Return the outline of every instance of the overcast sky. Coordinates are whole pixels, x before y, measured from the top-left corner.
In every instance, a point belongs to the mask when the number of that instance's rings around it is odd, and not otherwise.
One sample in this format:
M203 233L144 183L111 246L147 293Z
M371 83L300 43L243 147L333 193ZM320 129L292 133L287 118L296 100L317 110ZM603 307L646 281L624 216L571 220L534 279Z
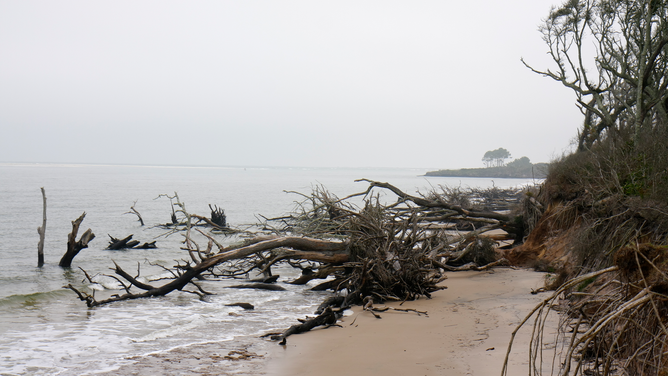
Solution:
M0 0L0 162L114 163L121 164L343 167L417 167L440 168L482 167L481 157L488 150L504 147L515 157L527 156L534 162L548 161L567 149L582 120L571 93L559 84L530 72L520 62L521 56L541 70L549 65L538 26L556 0L419 1L275 1L60 1Z

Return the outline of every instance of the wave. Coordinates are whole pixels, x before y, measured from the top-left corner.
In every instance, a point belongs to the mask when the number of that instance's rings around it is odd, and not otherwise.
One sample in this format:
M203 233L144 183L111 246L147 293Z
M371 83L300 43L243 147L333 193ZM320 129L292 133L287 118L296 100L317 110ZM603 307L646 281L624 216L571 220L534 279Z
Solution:
M58 300L71 294L71 291L63 289L25 294L17 294L8 296L0 299L0 308L11 308L17 306L25 307L26 306L30 306L54 300Z

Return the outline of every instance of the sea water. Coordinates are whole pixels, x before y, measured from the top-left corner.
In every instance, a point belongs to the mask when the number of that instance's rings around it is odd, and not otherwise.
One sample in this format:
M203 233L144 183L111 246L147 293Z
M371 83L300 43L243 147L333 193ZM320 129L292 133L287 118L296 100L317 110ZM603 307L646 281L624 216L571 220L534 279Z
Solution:
M329 293L309 291L312 285L296 286L285 283L300 273L289 268L278 269L285 292L227 289L235 281L205 281L201 287L215 294L201 301L195 294L175 292L163 297L119 302L88 309L66 285L71 284L80 288L119 289L118 282L110 277L114 261L131 274L151 280L164 275L165 271L157 265L169 267L190 258L182 248L183 236L158 225L170 222L173 207L168 197L177 194L189 213L210 216L209 204L223 208L232 227L245 229L265 218L279 217L291 212L303 197L292 192L310 193L314 187L321 186L339 197L365 191L368 183L354 181L362 178L389 182L409 193L424 192L441 184L468 187L508 187L531 183L525 179L476 179L424 177L425 169L198 167L30 164L0 163L0 375L81 375L112 371L143 356L204 343L233 344L241 338L258 338L260 334L282 330L296 323L297 318L311 314ZM79 235L90 227L96 237L74 260L71 268L60 268L57 264L64 253L72 221L85 212ZM106 250L110 236L121 239L131 234L142 243L156 241L157 249ZM45 187L47 199L47 217L44 267L37 268L38 227L42 224L42 199L40 187ZM226 305L235 302L249 302L257 308L248 312ZM128 213L133 205L146 222L142 227L135 215ZM228 244L239 239L215 235L219 243ZM396 200L391 192L380 192L384 200ZM86 270L97 284L90 285L82 270ZM200 235L199 245L206 248L206 241Z

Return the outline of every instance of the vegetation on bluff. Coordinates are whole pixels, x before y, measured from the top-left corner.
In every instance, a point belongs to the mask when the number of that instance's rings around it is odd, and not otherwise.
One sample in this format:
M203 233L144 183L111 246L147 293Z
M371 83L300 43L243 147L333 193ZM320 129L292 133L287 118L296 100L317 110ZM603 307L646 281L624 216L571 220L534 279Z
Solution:
M565 349L555 349L555 366L561 375L668 375L668 243L668 1L584 1L570 0L550 12L541 30L556 68L539 70L527 65L533 71L562 83L575 93L577 102L585 117L577 138L577 151L551 163L545 183L535 197L545 210L522 245L508 252L506 256L514 263L530 264L552 273L551 285L557 290L535 310L534 347L531 357L536 374L540 374L539 362L547 358L541 346L544 340L543 325L551 307L557 306L567 317L558 336Z

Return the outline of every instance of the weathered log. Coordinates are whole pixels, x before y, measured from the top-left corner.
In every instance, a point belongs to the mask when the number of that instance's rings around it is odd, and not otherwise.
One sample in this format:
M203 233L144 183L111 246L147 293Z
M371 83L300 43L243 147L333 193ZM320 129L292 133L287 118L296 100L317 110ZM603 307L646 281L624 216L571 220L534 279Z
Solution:
M37 231L40 237L38 244L38 267L42 267L44 264L44 253L45 231L47 218L46 213L46 207L47 202L44 188L42 186L41 191L43 199L43 219L42 226L37 228Z
M342 252L346 250L348 246L348 242L329 241L300 237L282 237L258 242L239 248L229 250L207 258L196 264L188 268L176 278L161 286L146 291L142 293L128 293L121 295L116 295L104 300L98 301L91 295L79 291L71 285L66 286L76 292L80 300L85 301L89 307L107 304L112 302L165 295L175 290L181 290L195 278L205 271L219 264L230 260L243 258L256 253L277 248L293 248L311 252Z
M324 279L333 273L337 271L342 271L345 269L342 267L336 267L331 266L319 269L315 272L311 271L307 273L303 272L301 276L294 280L288 283L296 285L303 285L310 281L314 279Z
M156 288L151 285L147 284L146 284L137 280L126 272L114 261L111 261L114 263L115 267L114 269L115 273L122 277L133 285L141 289L146 290L151 290Z
M228 288L245 289L259 289L263 290L280 291L285 291L286 289L278 285L273 284L261 283L254 283L250 284L244 284L240 285L228 286Z
M323 301L316 310L314 314L319 315L328 307L332 307L336 309L336 311L342 311L349 307L343 307L345 300L345 296L330 296Z
M343 284L349 278L336 278L336 279L324 282L317 285L310 289L313 291L320 291L331 290L329 289L336 291L340 290L344 287Z
M335 265L343 264L349 260L348 254L339 253L330 255L319 252L307 252L295 250L283 250L265 264L261 272L268 270L273 265L280 261L288 259L296 259L306 261L312 261ZM315 277L308 279L319 278L326 278L326 274L324 277ZM292 281L291 284L304 284Z
M139 246L133 247L136 249L153 249L157 248L156 244L156 241L151 241L153 242L146 242L143 244Z
M298 334L306 332L316 327L325 325L328 327L336 324L337 320L337 316L331 307L327 307L321 314L314 318L306 320L303 323L292 326L280 335L272 336L271 339L276 341L280 340L279 344L284 346L287 342L287 337L294 334Z
M71 267L72 260L81 250L88 247L88 243L93 240L95 236L90 229L87 229L78 241L76 239L77 234L81 223L87 213L84 212L79 218L72 222L72 232L68 235L67 250L59 262L59 266L64 267Z
M472 262L464 265L458 266L453 266L441 263L435 260L431 260L432 264L437 267L443 269L447 271L467 271L471 270L478 271L482 271L487 270L493 267L501 265L508 265L508 259L502 258L493 262L480 266Z
M128 249L137 246L140 242L136 240L132 240L133 234L130 235L125 238L121 239L115 238L108 234L110 238L110 242L106 249L109 250L115 250Z
M242 308L245 310L252 310L255 308L252 304L243 302L240 302L236 303L226 304L226 306L237 306Z

